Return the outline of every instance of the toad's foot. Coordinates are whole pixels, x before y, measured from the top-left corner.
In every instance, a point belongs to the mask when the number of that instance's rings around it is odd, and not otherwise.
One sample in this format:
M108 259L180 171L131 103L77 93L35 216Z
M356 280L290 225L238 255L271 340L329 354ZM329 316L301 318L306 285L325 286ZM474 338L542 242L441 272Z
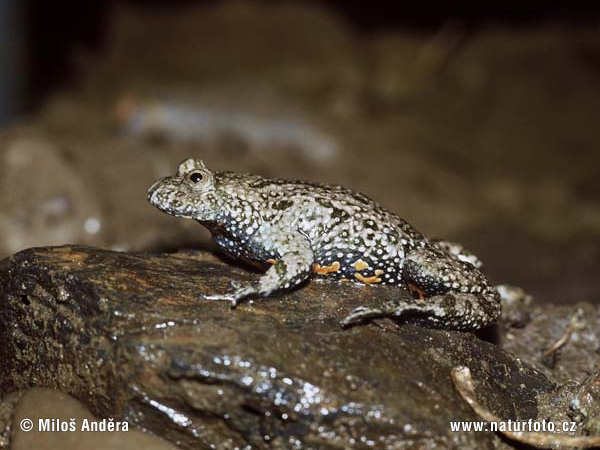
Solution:
M340 321L340 325L344 328L359 324L363 322L388 315L384 309L374 308L370 308L365 306L361 306L353 310L350 314Z
M258 289L255 284L243 285L240 283L232 281L230 286L234 289L231 292L223 294L205 295L203 299L210 300L223 301L227 301L231 302L231 309L235 308L241 301L247 297L258 293Z

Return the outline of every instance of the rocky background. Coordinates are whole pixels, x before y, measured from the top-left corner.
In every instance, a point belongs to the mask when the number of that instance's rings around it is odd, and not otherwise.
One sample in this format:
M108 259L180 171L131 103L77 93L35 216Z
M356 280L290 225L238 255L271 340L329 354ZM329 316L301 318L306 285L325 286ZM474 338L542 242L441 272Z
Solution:
M0 394L13 396L31 386L54 388L75 396L100 417L120 417L186 448L263 448L363 448L479 448L511 444L491 434L452 435L446 422L473 419L473 413L455 392L449 374L452 367L477 360L490 408L503 417L560 417L577 389L565 389L569 379L584 391L597 370L600 243L600 129L597 125L600 100L600 28L592 21L576 25L561 21L512 25L490 22L474 28L452 20L432 29L361 30L332 9L308 3L228 2L199 6L187 5L166 9L115 8L107 21L107 37L100 51L73 54L74 79L53 93L37 111L0 129L0 256L7 257L29 247L76 244L93 247L30 250L5 260L0 268L1 335L9 344L0 355L11 363L0 369ZM336 322L344 312L387 293L346 292L327 285L231 313L222 306L193 303L205 291L247 272L232 270L205 254L165 257L134 255L190 249L211 250L207 233L195 223L162 215L146 203L146 190L155 179L174 172L179 161L192 156L202 158L210 168L343 184L368 194L429 235L458 240L480 256L492 281L519 285L535 298L491 332L477 337L385 323L342 332ZM270 368L284 372L299 390L310 384L327 393L315 407L304 409L287 425L291 412L273 402L276 391L301 405L303 396L277 379L262 393L256 375ZM140 397L187 415L194 424L185 426L140 404ZM229 372L210 358L224 355L253 363ZM598 432L597 415L579 413L581 434ZM411 403L412 383L432 394L425 404ZM503 384L485 366L510 366ZM226 385L225 400L206 406L207 399L219 398L216 378ZM265 345L271 336L284 336L290 346ZM135 283L147 283L143 302ZM156 328L156 324L179 324L171 331ZM165 293L167 278L178 288ZM58 327L57 314L72 326ZM238 417L216 420L239 409ZM200 284L193 288L183 272ZM431 354L439 358L431 373ZM369 357L369 373L360 360ZM563 337L559 350L548 350ZM330 381L323 374L334 366ZM208 383L201 370L211 371ZM369 354L373 345L382 354ZM159 274L165 281L147 279Z

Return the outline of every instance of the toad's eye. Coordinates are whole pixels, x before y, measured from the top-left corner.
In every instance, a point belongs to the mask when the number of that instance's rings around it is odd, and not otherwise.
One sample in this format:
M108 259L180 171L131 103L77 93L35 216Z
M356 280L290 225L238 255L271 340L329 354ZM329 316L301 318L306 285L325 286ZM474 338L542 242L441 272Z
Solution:
M193 183L197 183L203 180L204 177L202 173L198 172L195 172L191 174L189 178Z

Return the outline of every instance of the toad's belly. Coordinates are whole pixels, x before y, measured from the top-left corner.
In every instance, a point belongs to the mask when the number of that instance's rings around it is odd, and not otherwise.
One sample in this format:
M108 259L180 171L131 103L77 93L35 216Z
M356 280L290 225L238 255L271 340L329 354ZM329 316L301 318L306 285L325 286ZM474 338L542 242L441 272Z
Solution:
M385 259L366 256L353 255L344 257L343 252L337 252L332 257L318 258L312 269L313 273L318 276L322 276L343 281L349 281L368 284L375 284L379 283L384 284L398 285L402 284L401 270L401 264L399 258L389 258Z

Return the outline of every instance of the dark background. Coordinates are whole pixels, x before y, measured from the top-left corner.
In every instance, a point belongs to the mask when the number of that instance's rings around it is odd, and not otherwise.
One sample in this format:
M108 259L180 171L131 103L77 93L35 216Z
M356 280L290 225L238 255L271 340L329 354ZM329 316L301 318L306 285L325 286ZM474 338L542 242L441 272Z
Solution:
M219 3L218 0L114 0L58 1L46 2L30 0L24 3L23 16L25 35L25 57L27 88L19 102L21 109L32 110L53 88L70 83L73 72L69 66L70 57L74 50L82 48L96 52L101 51L107 30L107 23L112 9L119 4L127 4L149 9L172 9L184 5ZM450 19L458 21L466 29L476 29L490 23L504 23L514 27L526 27L542 22L557 22L577 25L594 23L600 15L600 8L592 2L580 1L493 1L477 2L464 0L443 2L427 1L351 1L321 0L312 2L324 5L339 12L360 32L367 33L398 28L405 29L435 29Z

